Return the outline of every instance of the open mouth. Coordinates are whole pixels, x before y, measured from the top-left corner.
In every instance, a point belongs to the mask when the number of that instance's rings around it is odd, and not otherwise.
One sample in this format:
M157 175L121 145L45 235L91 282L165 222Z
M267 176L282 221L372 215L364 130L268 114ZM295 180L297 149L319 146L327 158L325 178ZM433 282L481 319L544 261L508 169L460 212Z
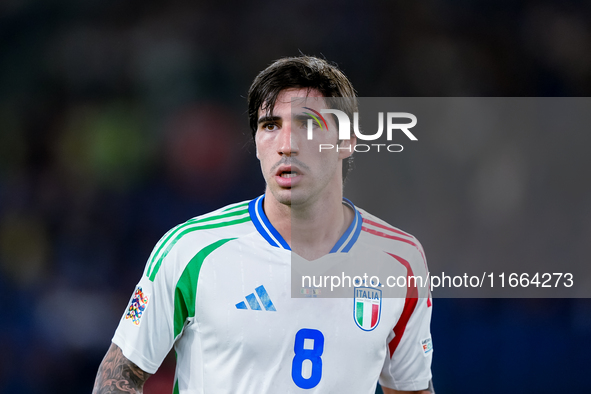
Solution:
M281 177L284 178L291 178L296 176L299 174L295 171L282 171L280 174Z

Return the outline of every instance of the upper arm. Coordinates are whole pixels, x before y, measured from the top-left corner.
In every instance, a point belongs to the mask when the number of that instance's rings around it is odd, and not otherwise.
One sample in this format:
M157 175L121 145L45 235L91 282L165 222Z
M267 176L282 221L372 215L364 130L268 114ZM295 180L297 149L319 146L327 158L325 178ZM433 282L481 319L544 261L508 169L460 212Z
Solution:
M141 393L144 383L158 368L172 347L175 339L173 331L175 278L179 275L175 272L175 251L163 248L163 244L172 236L176 228L165 235L157 244L148 260L143 274L133 293L116 330L111 345L100 366L96 379L93 393ZM167 254L170 260L164 261ZM158 254L163 250L167 253Z
M157 244L152 255L148 260L145 270L133 292L113 337L112 342L118 346L126 357L148 373L155 373L172 347L179 331L176 323L175 314L182 310L174 306L177 298L176 286L180 276L177 249L163 246L166 237ZM167 252L158 254L158 250Z
M430 325L432 309L432 302L429 298L428 287L417 286L416 290L408 288L407 296L404 300L404 309L388 339L386 354L380 380L382 387L396 388L402 392L420 392L428 387L431 377L431 364L433 352L430 330ZM412 275L427 276L426 263L423 259L423 255L418 253L405 263L412 268Z
M124 356L120 348L116 344L112 343L100 365L96 378L93 390L93 394L119 393L142 393L144 384L151 375L140 368Z

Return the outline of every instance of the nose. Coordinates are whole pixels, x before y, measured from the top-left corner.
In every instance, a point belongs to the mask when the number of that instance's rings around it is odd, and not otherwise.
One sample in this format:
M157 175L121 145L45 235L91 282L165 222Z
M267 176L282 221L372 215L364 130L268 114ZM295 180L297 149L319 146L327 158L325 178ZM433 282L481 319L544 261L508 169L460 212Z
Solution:
M299 151L299 145L296 137L298 133L292 133L291 121L286 123L288 124L284 124L280 132L280 142L278 146L278 153L283 156L284 155L289 156L293 155L297 155Z

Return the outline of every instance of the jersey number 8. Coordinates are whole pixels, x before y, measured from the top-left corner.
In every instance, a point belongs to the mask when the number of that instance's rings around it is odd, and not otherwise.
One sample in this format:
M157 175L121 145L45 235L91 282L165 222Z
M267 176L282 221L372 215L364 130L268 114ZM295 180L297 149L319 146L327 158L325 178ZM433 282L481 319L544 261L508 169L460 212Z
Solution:
M322 376L322 361L321 357L323 353L324 345L324 335L318 330L305 328L298 331L295 336L294 351L295 355L292 364L292 379L297 386L303 389L310 389L318 385ZM308 378L304 378L303 373L303 365L306 360L311 361L311 373ZM311 349L305 348L305 339L313 340L313 344Z

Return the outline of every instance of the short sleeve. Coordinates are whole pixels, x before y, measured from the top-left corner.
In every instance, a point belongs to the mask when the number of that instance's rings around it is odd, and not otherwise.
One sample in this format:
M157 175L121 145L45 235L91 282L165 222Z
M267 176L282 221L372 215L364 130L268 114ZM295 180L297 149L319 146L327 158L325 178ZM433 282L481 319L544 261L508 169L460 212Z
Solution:
M379 381L382 386L403 391L426 390L432 377L431 366L433 351L433 345L430 330L430 324L433 304L428 287L419 287L417 295L411 298L406 298L403 312L394 329L390 334L387 340L388 349ZM421 259L417 263L416 267L424 267L426 275L426 262L424 258L424 253L421 248Z
M174 344L174 294L175 288L174 273L169 262L162 262L157 275L148 276L152 265L149 259L144 273L133 293L112 340L112 342L121 348L124 355L144 371L152 374L156 372L162 362ZM171 253L166 260L174 258Z

